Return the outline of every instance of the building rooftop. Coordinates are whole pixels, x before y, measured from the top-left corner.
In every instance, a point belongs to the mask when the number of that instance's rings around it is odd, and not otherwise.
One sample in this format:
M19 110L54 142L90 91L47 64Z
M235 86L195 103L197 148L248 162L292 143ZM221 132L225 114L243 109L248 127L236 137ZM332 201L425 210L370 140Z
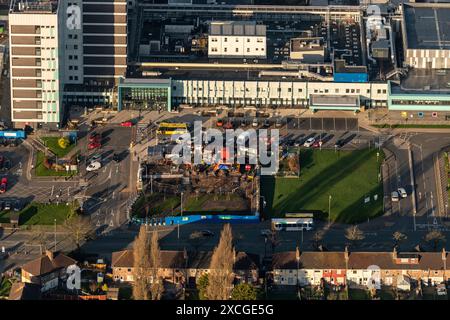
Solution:
M55 13L57 9L58 4L58 0L11 0L10 13L23 13L27 14L36 13Z
M425 4L419 3L421 4L404 4L403 7L406 32L407 49L445 49L450 50L450 32L448 32L450 23L450 4Z
M409 71L407 76L401 81L401 85L397 86L391 86L391 91L394 93L432 93L434 94L439 93L446 94L450 94L450 70L444 69L413 69Z

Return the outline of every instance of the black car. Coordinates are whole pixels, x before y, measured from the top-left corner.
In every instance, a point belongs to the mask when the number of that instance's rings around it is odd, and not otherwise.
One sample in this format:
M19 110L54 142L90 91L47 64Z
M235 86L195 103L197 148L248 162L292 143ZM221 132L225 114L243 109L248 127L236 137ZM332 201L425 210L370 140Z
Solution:
M201 232L202 236L206 237L210 237L214 236L214 233L212 231L208 230L202 230Z
M337 148L338 148L342 147L345 143L343 139L338 139L335 143L334 147Z
M23 203L19 201L16 201L13 208L14 211L17 212L21 211L23 208Z
M5 205L4 201L0 201L0 211L2 211L3 210Z
M113 161L118 162L120 161L120 157L119 154L115 153L113 155Z

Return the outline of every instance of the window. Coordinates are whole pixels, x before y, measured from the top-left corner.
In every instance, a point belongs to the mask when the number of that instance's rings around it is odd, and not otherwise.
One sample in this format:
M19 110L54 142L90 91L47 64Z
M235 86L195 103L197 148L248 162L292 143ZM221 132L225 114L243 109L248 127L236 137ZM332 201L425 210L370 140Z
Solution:
M236 48L235 51L237 54L239 52L239 48Z
M227 37L225 37L224 40L224 42L227 42Z
M288 88L288 92L292 92L292 88Z
M69 66L69 70L73 70L73 66Z
M300 89L299 87L298 92L301 93L302 91L301 87Z

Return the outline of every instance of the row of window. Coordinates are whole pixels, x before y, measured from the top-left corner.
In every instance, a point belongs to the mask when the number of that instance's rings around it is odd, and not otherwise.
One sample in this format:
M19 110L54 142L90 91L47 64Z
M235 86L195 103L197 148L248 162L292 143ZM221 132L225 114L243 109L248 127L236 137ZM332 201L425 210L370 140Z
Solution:
M263 38L257 38L257 43L263 43ZM218 42L218 38L211 38L211 42ZM246 42L249 43L251 42L251 38L246 38ZM228 38L226 37L223 38L224 42L228 42ZM240 40L240 38L235 38L235 42L239 42Z
M218 49L216 47L212 47L211 50L213 52L218 52ZM261 49L261 51L265 51L265 49L264 48L255 48L255 51L259 51L259 49ZM246 48L246 52L249 53L251 52L251 48ZM239 48L235 48L235 52L237 53L241 52L239 50ZM223 50L224 52L228 52L228 48L225 47Z
M345 89L345 93L361 93L361 89ZM324 89L323 91L318 89L314 89L313 92L316 93L330 93L330 89ZM259 92L266 92L265 88L256 87L256 91ZM379 94L384 93L382 94L386 94L386 89L378 89L377 92ZM203 91L203 90L202 86L198 88L195 87L191 88L195 91ZM333 93L340 93L340 88L336 88ZM297 89L298 93L303 93L303 88L299 88ZM293 88L289 87L288 86L287 91L287 92L291 93ZM282 88L278 87L276 92L282 92ZM217 90L218 91L225 91L220 86ZM251 92L250 91L250 89L246 87L245 92ZM215 90L212 88L209 88L210 93L211 92ZM370 89L367 89L367 94L370 94ZM176 86L173 86L173 90L177 90ZM244 92L245 91L241 88L240 92ZM238 91L237 89L234 91Z

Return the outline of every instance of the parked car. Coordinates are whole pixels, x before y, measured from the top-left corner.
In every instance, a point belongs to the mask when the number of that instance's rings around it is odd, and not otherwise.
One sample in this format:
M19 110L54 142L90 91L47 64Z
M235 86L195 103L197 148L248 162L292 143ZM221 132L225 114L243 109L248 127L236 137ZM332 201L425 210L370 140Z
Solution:
M102 155L100 154L94 154L90 159L91 164L93 162L100 162L102 159Z
M0 188L0 193L5 193L7 190L7 183L8 181L6 177L5 177L1 179Z
M13 208L14 211L17 212L21 211L23 209L24 205L21 201L16 201Z
M218 119L216 123L217 128L218 127L222 127L224 125L224 121L222 119Z
M313 149L314 148L320 148L322 145L322 140L318 140L316 141L312 144Z
M132 127L133 125L132 121L125 121L121 123L121 126L124 127Z
M3 155L2 157L0 154L0 169L3 168L5 160Z
M340 148L344 145L344 141L343 139L340 139L336 140L334 147L336 148Z
M278 128L282 126L282 120L281 119L277 119L275 124L275 128L276 127Z
M202 236L206 237L210 237L214 236L214 233L212 231L208 230L202 230L201 232Z
M0 201L0 211L4 210L5 202L4 201Z
M393 191L391 194L391 200L394 202L398 202L399 200L399 195L397 191Z
M113 155L113 161L118 162L120 161L120 157L119 154L115 153Z
M407 193L405 189L403 188L398 188L398 190L397 191L401 198L405 198L407 197Z
M99 142L92 142L88 144L88 150L90 150L95 149L101 147L101 143Z
M92 142L99 142L100 138L101 138L99 134L95 132L94 132L90 134L89 136L89 140L90 144Z
M270 122L267 118L264 122L263 127L265 128L269 128L270 126Z
M86 171L91 172L91 171L95 171L101 168L101 163L99 162L93 162L86 167Z
M314 137L310 137L312 138L308 138L304 143L303 146L308 148L312 146L314 143L315 142L315 138Z
M258 125L258 119L256 118L254 118L252 122L252 127L257 127Z
M226 129L233 129L233 123L230 121L226 122L224 125L223 123L223 128Z
M11 211L11 203L9 202L5 202L4 209L5 210L9 211L10 209Z

